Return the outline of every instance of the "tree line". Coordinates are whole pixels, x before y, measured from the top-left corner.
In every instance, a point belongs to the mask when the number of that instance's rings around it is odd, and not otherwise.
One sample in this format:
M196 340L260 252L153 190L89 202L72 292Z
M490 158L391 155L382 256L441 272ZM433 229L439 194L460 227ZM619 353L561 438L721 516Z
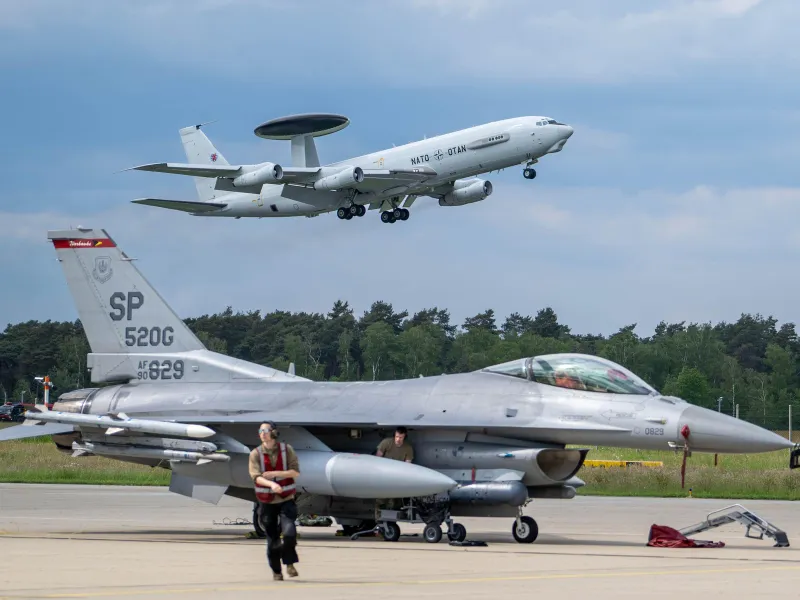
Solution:
M448 309L433 307L412 314L395 310L391 303L376 300L359 318L346 301L338 300L327 314L282 311L234 313L231 307L219 313L184 320L209 349L284 371L294 362L297 374L314 380L341 381L394 379L464 372L523 357L562 352L576 352L601 356L625 366L663 393L677 396L701 406L734 414L738 404L739 417L772 429L787 430L789 406L800 398L800 345L793 322L779 325L773 316L744 314L734 323L659 323L651 336L642 337L634 333L637 324L626 325L610 336L573 333L548 306L532 316L512 313L500 325L492 308L466 319L461 325L452 324ZM80 322L55 322L47 320L10 324L0 336L0 396L7 401L29 401L43 394L35 376L49 375L54 384L53 395L92 385L86 367L87 342Z

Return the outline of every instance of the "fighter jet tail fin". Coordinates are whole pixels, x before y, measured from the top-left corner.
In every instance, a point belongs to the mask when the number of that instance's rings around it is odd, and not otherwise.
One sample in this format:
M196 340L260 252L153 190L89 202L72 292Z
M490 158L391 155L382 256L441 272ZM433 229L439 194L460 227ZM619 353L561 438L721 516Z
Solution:
M280 379L290 381L303 381L302 377L294 377L271 368L207 350L203 344L143 276L131 259L103 229L77 228L79 229L48 231L48 238L53 242L92 352L86 357L93 383L136 381L159 383L182 381L201 382L228 382L234 380Z
M183 147L189 164L230 165L224 156L219 152L201 129L201 125L194 125L179 130ZM195 184L200 201L207 202L215 200L219 193L215 188L215 178L194 177Z
M181 352L206 349L202 343L173 311L140 272L131 258L126 255L104 229L79 228L79 229L48 231L48 238L53 242L92 352L124 354L145 352L149 354Z

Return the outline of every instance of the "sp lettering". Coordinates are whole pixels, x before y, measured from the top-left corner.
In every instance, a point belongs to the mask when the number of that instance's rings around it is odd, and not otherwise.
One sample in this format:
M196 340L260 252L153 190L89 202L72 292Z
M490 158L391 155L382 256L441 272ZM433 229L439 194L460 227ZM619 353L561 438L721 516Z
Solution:
M144 295L140 292L131 292L127 293L121 292L114 292L111 296L109 301L110 305L113 310L109 313L110 318L115 321L119 321L125 318L129 321L132 320L134 311L142 307L144 303Z

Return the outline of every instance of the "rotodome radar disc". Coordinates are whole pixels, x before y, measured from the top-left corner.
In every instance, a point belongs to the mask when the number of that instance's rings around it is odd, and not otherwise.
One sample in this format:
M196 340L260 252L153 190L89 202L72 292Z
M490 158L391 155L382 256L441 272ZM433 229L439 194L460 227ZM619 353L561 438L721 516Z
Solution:
M348 126L350 122L348 118L340 115L325 113L308 113L277 118L266 122L255 128L254 132L256 136L266 139L279 140L288 140L299 135L309 135L316 137L327 135L341 130Z

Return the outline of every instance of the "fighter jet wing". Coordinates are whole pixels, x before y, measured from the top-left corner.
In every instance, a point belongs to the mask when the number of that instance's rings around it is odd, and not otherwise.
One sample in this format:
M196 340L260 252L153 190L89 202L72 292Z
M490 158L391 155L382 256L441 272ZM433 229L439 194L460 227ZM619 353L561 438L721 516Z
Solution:
M309 411L279 410L265 412L258 411L246 413L226 414L222 411L217 414L189 415L177 417L182 423L223 424L255 424L269 419L285 425L311 426L320 425L391 427L402 425L413 428L426 427L448 428L501 427L511 429L517 428L532 431L556 431L567 430L588 432L592 431L608 433L629 433L630 429L606 424L589 422L562 422L546 419L526 420L515 423L511 422L505 415L499 417L493 422L484 420L479 423L473 420L455 418L440 414L422 415L383 415L379 418L371 418L363 414L333 413L320 413L313 416Z
M0 430L0 442L50 435L54 435L72 432L75 428L70 424L51 423L41 424L34 424L30 421L23 424L11 427Z
M221 165L199 164L171 163L153 163L124 169L124 171L133 170L137 170L166 173L212 178L233 176L240 173L241 166L237 165Z
M209 212L223 208L228 204L221 203L175 200L152 198L135 199L131 202L140 204L170 209L191 213L200 213Z

